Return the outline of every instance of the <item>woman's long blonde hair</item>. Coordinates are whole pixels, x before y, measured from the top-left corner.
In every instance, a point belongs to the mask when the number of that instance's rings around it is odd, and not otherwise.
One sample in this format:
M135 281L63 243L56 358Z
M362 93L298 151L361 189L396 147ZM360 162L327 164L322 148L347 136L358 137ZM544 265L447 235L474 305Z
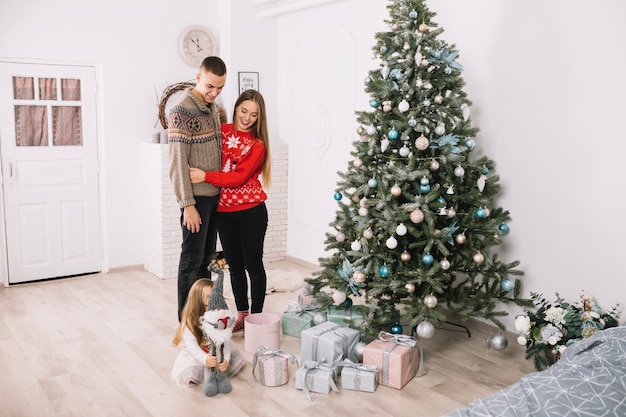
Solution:
M252 128L255 135L264 145L266 153L262 168L262 174L261 174L263 185L268 188L271 186L271 162L270 143L267 122L266 109L263 96L257 90L249 89L241 93L235 103L233 113L233 123L236 124L236 114L238 106L244 101L250 100L258 104L258 116L256 121Z
M203 292L206 287L213 289L213 281L208 278L200 278L191 287L185 304L182 311L180 324L172 341L174 346L178 346L182 339L183 332L186 326L192 332L198 341L198 345L202 345L204 339L204 335L200 325L200 317L204 314L206 309L203 297Z

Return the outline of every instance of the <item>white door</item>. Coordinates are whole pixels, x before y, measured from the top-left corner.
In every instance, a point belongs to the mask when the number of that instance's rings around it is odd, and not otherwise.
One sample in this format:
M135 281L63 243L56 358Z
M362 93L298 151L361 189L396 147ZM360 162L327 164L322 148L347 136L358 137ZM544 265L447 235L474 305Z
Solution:
M0 62L0 149L2 166L4 214L9 284L102 271L102 262L98 178L98 155L96 117L96 79L95 68L87 66L46 65Z

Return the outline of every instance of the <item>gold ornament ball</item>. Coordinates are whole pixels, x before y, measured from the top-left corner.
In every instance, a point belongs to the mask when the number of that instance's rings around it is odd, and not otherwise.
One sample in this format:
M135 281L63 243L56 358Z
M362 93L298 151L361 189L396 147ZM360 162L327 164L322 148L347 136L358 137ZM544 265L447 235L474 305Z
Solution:
M412 283L408 283L404 285L408 293L413 293L415 290L415 285Z
M353 280L358 283L364 283L366 280L366 276L364 272L360 270L353 272Z
M466 241L466 236L462 233L457 235L456 234L455 241L459 244L464 244Z
M423 23L419 25L418 30L423 33L427 31L428 30L428 26L424 23Z
M430 294L431 295L427 295L424 299L424 302L425 306L431 309L435 307L436 306L438 301L436 297L434 295Z
M366 131L365 128L361 125L359 125L356 130L356 132L359 136L363 135Z
M439 94L434 97L434 102L437 104L441 104L443 101L443 97Z
M484 256L482 253L478 252L473 256L473 261L477 264L479 264L483 262L484 260Z
M429 65L429 61L426 59L422 59L421 63L422 64L420 65L425 67Z
M434 159L433 159L430 164L430 170L433 171L437 171L439 169L440 165L438 161Z
M370 239L373 237L373 232L371 228L367 228L363 233L363 237L369 240Z
M411 256L409 252L405 250L401 255L400 258L402 262L406 263L410 261L411 260Z
M402 190L400 186L396 184L392 186L391 190L391 194L396 197L400 196L402 192Z
M424 150L428 149L429 145L429 140L422 134L416 139L415 144L415 145L418 150Z
M407 42L405 42L403 46L403 50L406 51L410 50L410 44Z

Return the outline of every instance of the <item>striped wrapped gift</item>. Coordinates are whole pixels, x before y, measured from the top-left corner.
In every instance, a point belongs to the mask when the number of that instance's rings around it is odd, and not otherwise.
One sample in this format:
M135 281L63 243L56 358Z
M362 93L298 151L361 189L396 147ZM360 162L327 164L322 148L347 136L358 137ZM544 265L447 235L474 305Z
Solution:
M278 386L286 384L289 380L289 362L298 365L297 358L292 354L278 350L274 350L261 346L255 353L253 357L253 369L252 371L254 379L265 386ZM259 376L257 377L256 373L257 365L259 370Z

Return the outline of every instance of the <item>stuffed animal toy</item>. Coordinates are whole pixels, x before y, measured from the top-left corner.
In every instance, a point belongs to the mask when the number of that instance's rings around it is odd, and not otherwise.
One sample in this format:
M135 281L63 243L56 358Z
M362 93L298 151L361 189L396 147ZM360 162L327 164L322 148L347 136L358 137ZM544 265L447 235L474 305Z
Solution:
M232 331L235 319L235 314L229 310L223 296L223 287L224 273L221 269L211 268L211 271L218 273L218 278L215 280L213 289L209 297L207 311L200 318L201 326L207 338L211 344L211 355L217 357L218 363L222 363L225 360L230 360L231 354L230 344L232 335ZM205 369L205 378L203 390L205 395L210 397L222 393L229 393L232 389L230 382L226 374L215 367Z

